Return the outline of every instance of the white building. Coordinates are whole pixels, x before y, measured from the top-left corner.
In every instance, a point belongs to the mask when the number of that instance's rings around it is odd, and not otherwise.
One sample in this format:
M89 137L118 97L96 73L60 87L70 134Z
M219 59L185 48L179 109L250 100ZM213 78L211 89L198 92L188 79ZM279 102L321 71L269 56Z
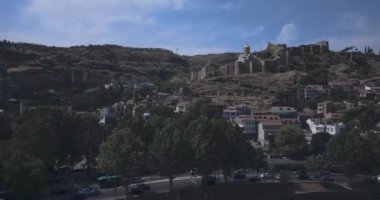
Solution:
M257 134L258 132L257 127L257 123L258 123L253 115L240 115L234 119L234 122L241 128L242 128L244 136L248 139L252 139L256 137L257 139Z
M174 112L177 113L184 112L188 112L189 109L191 105L191 102L185 101L187 102L181 102L176 105L175 110Z
M282 120L277 119L279 120L275 120L261 121L258 126L258 141L263 148L265 150L269 150L273 145L275 137L280 131L280 130L283 125L281 121Z
M326 132L332 135L334 135L340 133L345 127L345 125L341 122L328 122L323 120L317 119L309 119L305 122L309 125L310 131L311 129L312 134L314 134L322 132Z

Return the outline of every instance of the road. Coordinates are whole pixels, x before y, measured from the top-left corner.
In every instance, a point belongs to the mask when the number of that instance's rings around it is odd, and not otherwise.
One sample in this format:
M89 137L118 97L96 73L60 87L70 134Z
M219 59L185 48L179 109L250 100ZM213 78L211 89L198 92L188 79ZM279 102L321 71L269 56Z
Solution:
M147 178L142 178L146 181L144 183L152 186L149 192L160 193L168 192L170 189L169 179L157 177L152 178L151 177ZM123 199L125 196L125 189L122 185L121 187L108 189L100 189L101 194L97 196L89 198L87 199L94 200L104 199L106 200ZM192 177L187 174L183 174L174 179L174 189L178 189L183 188L194 186L201 186L201 177L199 176ZM290 177L289 176L289 181L294 182L320 182L320 180L315 178L315 174L309 172L310 179L306 180L301 180L297 179L297 176L293 173L289 173ZM334 179L334 182L344 187L348 181L347 177L341 174L330 174L330 177ZM228 181L230 182L247 181L249 177L255 176L259 173L254 172L248 175L246 179L236 180L230 177ZM269 179L261 180L261 182L279 182L274 178ZM223 184L224 180L221 175L218 182ZM357 177L356 180L364 180L364 177ZM278 173L273 176L274 177L278 176Z
M113 200L119 198L124 198L125 196L125 189L122 185L120 187L108 189L100 189L101 194L97 196L88 198L90 200L99 200L97 199ZM174 184L174 189L178 189L193 186L199 186L201 182L201 177L199 176L192 177L188 175L182 175L178 177L177 177L173 180ZM150 192L159 193L168 192L170 189L170 185L169 180L165 178L156 180L153 177L153 180L149 180L149 178L143 183L150 185L151 187Z

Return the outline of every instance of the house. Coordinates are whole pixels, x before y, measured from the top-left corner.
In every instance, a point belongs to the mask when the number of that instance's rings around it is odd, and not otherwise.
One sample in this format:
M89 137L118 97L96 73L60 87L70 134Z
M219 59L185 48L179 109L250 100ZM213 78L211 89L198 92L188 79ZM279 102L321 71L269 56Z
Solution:
M316 96L323 95L330 95L331 91L329 87L326 87L322 85L309 85L302 87L298 88L297 95L300 98L306 99L310 99Z
M253 115L240 115L234 119L234 121L239 127L243 129L243 133L245 138L250 140L255 139L257 138L258 130L257 124L258 122Z
M273 115L277 115L281 118L293 118L297 119L297 114L298 114L297 110L293 107L283 106L272 106L270 110L270 113Z
M258 125L258 140L259 144L263 147L264 150L268 150L272 148L274 144L274 140L276 135L280 132L280 130L283 125L280 119L274 119L276 120L271 120L261 121Z
M317 114L325 119L330 119L342 117L346 111L351 110L354 106L354 104L347 101L341 102L325 101L317 104Z
M362 87L359 92L360 92L360 97L365 98L374 98L380 95L380 80L372 80L370 81L369 81L362 83Z
M241 115L251 115L251 111L249 107L246 105L238 105L236 106L231 106L223 110L223 118L228 119L226 120L232 121L237 117Z
M181 102L176 105L175 110L174 112L177 113L184 112L188 112L191 105L191 102L187 101L183 101L185 102Z
M318 119L308 119L307 121L307 125L308 124L312 134L315 134L321 132L326 132L332 135L338 134L344 130L345 126L342 122L332 122L324 120Z
M283 125L291 125L301 128L301 124L300 120L299 120L296 118L281 118L281 121Z
M299 120L301 124L301 128L304 129L308 128L308 125L306 124L306 120L310 118L315 118L316 116L316 111L309 108L304 108L303 110L298 112L298 120Z

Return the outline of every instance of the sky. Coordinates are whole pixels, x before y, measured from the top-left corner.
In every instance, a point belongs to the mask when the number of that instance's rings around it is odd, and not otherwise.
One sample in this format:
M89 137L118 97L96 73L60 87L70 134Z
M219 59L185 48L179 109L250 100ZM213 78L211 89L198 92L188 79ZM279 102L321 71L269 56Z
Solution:
M241 52L243 46L246 42L255 51L265 49L268 42L277 43L283 43L293 46L315 43L321 40L328 40L332 50L339 50L352 45L363 51L365 46L370 46L379 52L380 46L380 0L374 0L206 0L0 0L0 38L16 42L27 42L55 46L66 46L96 44L114 44L132 47L150 47L165 48L183 55L188 55L229 52Z

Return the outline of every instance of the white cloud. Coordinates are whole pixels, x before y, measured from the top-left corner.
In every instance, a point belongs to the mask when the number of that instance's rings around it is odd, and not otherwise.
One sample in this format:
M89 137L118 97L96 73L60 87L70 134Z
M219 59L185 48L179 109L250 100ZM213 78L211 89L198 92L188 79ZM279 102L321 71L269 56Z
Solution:
M348 13L350 14L345 14L340 17L340 26L344 29L346 29L352 31L365 31L370 28L370 21L368 17L366 15L354 13Z
M245 39L253 37L256 37L262 34L264 30L264 26L260 26L252 30L245 32L242 33L242 37Z
M99 34L104 35L112 32L112 28L115 24L122 23L133 23L139 25L150 25L155 23L156 21L154 14L157 11L165 9L178 10L183 8L184 4L187 0L59 0L32 0L28 6L23 11L25 19L33 19L37 25L40 25L42 29L57 34L61 34L64 36L75 36Z
M298 31L297 26L293 23L287 23L289 24L285 24L282 28L276 39L276 42L280 43L291 44L295 41L298 35Z
M330 46L335 50L341 50L348 46L354 46L363 51L365 46L370 46L375 49L376 54L380 48L380 21L375 21L366 15L357 13L347 13L342 15L341 15L336 26L340 32L344 32L337 36L333 36L328 38L330 41Z
M230 2L226 2L220 6L220 9L226 10L230 10L239 8L238 4L236 3Z

